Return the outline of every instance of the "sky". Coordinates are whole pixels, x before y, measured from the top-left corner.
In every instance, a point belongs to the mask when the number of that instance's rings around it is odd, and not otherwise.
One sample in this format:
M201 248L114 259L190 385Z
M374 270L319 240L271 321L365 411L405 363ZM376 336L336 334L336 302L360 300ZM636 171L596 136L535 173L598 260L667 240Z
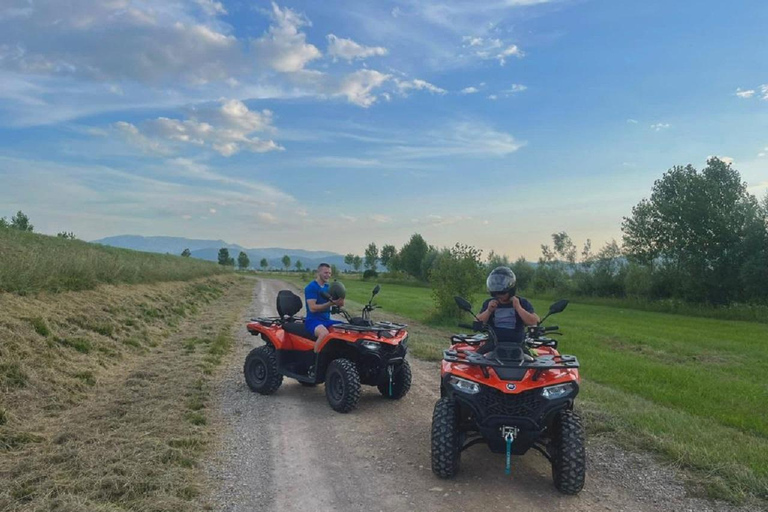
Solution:
M438 248L461 242L483 250L535 260L554 232L566 231L579 247L589 238L594 250L621 236L621 221L670 167L691 164L700 170L713 155L733 163L754 195L764 197L768 187L768 2L670 1L617 2L612 0L363 1L69 0L1 0L0 5L0 218L24 211L40 233L70 231L86 241L121 234L220 239L246 247L280 247L362 254L368 243L402 245L416 232Z

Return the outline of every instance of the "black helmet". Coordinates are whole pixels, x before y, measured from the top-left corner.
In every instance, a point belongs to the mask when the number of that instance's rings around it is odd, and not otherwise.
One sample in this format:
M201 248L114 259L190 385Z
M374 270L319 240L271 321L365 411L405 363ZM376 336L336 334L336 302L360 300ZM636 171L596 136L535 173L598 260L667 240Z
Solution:
M486 283L488 291L491 295L502 293L508 293L512 296L516 293L516 277L514 273L510 268L503 266L494 269L488 276Z
M333 300L344 299L346 296L346 288L340 281L335 281L330 284L329 291L330 296Z

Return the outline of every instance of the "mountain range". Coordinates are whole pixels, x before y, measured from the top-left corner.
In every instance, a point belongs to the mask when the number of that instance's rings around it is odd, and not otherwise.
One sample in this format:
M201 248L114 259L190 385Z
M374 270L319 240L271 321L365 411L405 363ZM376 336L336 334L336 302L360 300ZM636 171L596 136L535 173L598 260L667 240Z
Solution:
M245 248L236 244L230 244L222 240L189 239L181 237L126 235L118 235L91 241L104 245L147 252L164 253L180 255L184 249L189 249L192 257L212 261L218 261L218 253L221 248L228 248L231 257L237 259L238 254L242 251L246 253L250 259L251 267L258 268L262 258L266 258L270 268L283 268L282 259L287 254L291 260L291 268L295 268L296 260L302 261L302 268L315 268L319 263L324 262L334 265L341 270L350 270L350 266L345 264L343 255L327 251L312 251L300 249L276 248Z

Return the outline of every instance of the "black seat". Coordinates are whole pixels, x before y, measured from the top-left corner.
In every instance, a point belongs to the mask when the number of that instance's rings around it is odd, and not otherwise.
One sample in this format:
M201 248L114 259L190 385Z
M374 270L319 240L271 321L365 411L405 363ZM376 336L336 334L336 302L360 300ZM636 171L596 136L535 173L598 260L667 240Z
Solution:
M302 303L301 298L289 290L282 290L278 292L276 308L281 319L286 320L283 326L284 331L316 342L317 337L306 329L303 321L294 318L294 315L302 309Z
M276 308L279 316L282 320L290 319L302 309L302 301L299 297L289 290L282 290L278 292L276 304Z
M293 322L289 322L283 325L283 329L287 332L313 341L317 341L317 337L312 334L306 329L303 321L295 321Z

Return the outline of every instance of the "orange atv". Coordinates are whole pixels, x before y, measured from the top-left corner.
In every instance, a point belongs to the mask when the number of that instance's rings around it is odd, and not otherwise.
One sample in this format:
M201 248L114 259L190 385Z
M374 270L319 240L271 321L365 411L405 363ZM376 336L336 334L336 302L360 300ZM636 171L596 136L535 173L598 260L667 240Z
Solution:
M382 395L391 399L400 399L408 393L411 385L411 370L406 357L408 336L405 324L370 320L370 312L379 307L371 303L381 288L377 284L368 303L363 309L361 317L351 317L344 308L334 307L331 313L343 315L346 322L332 325L329 334L315 353L315 336L304 328L304 318L295 316L302 308L302 299L288 290L279 291L277 298L277 317L255 318L246 326L251 335L260 335L266 344L253 349L246 358L244 368L245 380L251 390L266 395L276 392L281 385L284 377L294 378L304 386L313 386L324 382L327 399L331 407L338 412L347 413L356 408L361 392L361 384L376 386Z
M440 478L451 478L457 473L462 451L477 443L486 443L493 453L506 453L506 473L511 474L511 455L522 455L532 448L540 452L550 461L555 488L566 494L576 494L582 490L585 477L584 427L572 407L579 390L579 363L574 356L560 355L557 350L557 341L546 336L548 332L558 331L558 326L545 327L540 324L550 315L564 310L569 301L561 300L551 305L548 314L538 325L527 328L527 335L523 343L499 343L492 327L482 325L478 320L472 325L460 325L482 333L471 335L461 334L452 336L452 346L444 352L441 370L441 396L434 408L431 437L432 470ZM471 305L463 298L455 297L460 309L471 313ZM484 354L477 352L480 344L491 343L492 350Z

